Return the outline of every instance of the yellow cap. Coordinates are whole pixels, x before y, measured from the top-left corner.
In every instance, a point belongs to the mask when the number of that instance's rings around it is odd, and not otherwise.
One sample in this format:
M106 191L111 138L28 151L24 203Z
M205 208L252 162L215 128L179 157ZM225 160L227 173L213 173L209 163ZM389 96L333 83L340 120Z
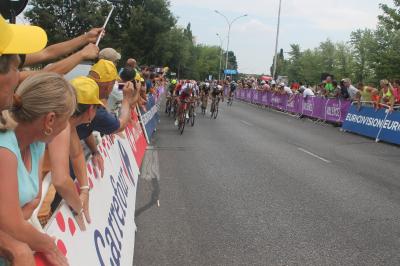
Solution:
M70 81L70 82L75 89L77 97L77 102L80 104L86 104L103 105L103 104L99 98L99 87L96 82L92 79L87 77L82 76L74 79Z
M37 52L41 50L46 46L47 42L47 35L45 31L41 28L36 26L20 25L16 25L7 23L4 18L0 15L0 55L5 54L28 54Z
M139 72L136 72L135 79L136 81L140 81L141 80L141 76Z
M113 62L104 59L100 59L96 64L92 66L91 70L99 75L99 82L108 82L113 81L119 79L118 73L116 68Z

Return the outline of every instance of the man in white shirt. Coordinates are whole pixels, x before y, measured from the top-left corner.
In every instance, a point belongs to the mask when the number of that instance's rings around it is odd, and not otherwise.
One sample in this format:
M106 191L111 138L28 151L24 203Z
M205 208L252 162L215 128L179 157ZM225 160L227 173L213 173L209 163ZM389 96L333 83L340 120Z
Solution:
M349 96L349 97L351 100L355 100L358 99L359 90L356 88L351 84L351 80L348 78L344 79L343 78L344 84L344 85L347 89Z
M303 98L307 98L309 96L315 96L314 92L312 91L313 90L307 87L304 87L303 96Z

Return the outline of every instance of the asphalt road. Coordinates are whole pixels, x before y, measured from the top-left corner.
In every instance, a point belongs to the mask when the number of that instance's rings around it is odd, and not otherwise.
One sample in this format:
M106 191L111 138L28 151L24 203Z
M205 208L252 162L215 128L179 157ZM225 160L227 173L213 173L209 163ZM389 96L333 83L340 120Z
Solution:
M341 132L333 126L316 124L306 119L297 119L284 114L235 101L232 107L221 106L220 116L214 121L199 115L194 128L187 127L181 137L170 119L161 114L161 123L153 141L153 149L149 151L151 160L159 164L159 169L153 170L152 179L140 179L136 206L137 212L136 222L138 227L134 255L134 265L396 265L400 265L400 148L351 134ZM159 199L160 207L155 203Z

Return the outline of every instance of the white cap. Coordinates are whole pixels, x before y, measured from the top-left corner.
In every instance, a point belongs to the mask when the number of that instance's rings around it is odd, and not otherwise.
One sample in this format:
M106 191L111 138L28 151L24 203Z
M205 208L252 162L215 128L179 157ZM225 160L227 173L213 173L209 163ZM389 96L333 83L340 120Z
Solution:
M121 54L116 51L115 49L111 48L103 48L99 53L99 59L103 59L111 61L115 63L116 62L121 59Z

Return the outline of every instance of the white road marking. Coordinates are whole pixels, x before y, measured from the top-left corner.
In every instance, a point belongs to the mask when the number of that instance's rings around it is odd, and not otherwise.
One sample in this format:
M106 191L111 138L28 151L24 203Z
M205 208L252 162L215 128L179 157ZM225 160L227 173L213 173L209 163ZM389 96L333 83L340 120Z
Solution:
M298 148L298 150L299 150L318 159L323 161L327 163L331 163L332 162L320 156L313 153L302 148Z
M239 121L248 126L254 126L254 125L250 123L243 120L241 120Z

